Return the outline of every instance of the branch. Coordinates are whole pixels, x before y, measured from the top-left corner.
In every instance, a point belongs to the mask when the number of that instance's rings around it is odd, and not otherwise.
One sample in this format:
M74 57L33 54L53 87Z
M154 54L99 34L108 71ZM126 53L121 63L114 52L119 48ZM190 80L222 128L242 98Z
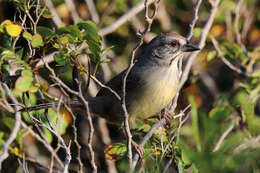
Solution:
M49 9L52 16L52 19L54 23L57 27L60 27L62 23L62 21L58 15L56 11L55 7L52 2L51 0L44 0L45 3L48 9Z
M213 23L218 7L220 0L215 0L214 2L210 1L212 6L209 17L207 21L202 30L201 37L200 35L200 40L198 45L200 49L203 49L205 45L206 39L209 31ZM184 71L182 75L180 84L180 88L182 88L182 87L188 78L188 75L189 73L194 60L195 60L196 56L198 55L200 51L198 51L191 53L188 57L188 61L185 67Z
M114 22L110 25L104 28L99 30L98 33L102 36L104 36L109 34L113 32L122 25L129 20L134 16L145 8L145 6L144 4L146 0L143 0L127 12L116 21ZM149 0L151 1L147 2L147 5L149 5L156 0Z
M99 15L98 14L94 3L93 0L85 0L86 3L90 14L91 15L91 19L97 24L99 23L100 19L99 20Z
M13 95L9 88L6 84L1 82L1 84L6 91L7 94L9 98L10 98L12 102L15 106L15 123L10 135L6 142L3 145L2 150L2 154L0 156L0 171L2 167L2 162L9 156L8 149L11 144L15 139L20 128L21 124L21 112L19 110L19 104L17 100Z
M213 152L214 152L218 151L220 147L224 140L233 129L235 125L237 119L233 119L226 131L222 134L213 150Z
M198 19L198 14L199 8L201 4L202 0L197 0L197 1L194 7L193 19L191 23L189 25L189 32L187 36L186 35L187 40L190 40L193 34L193 30Z
M216 0L214 1L215 2L209 1L212 2L212 8L208 19L202 30L202 31L199 43L199 47L202 49L205 45L206 38L209 31L211 27L215 17L215 15L217 11L220 0ZM181 77L181 81L179 86L179 90L180 90L187 79L191 68L191 66L195 58L199 52L197 51L198 52L191 53L189 56L189 58L186 66L185 67L183 75ZM158 123L154 124L150 130L142 140L140 144L142 146L149 140L155 130L160 127L166 124L166 121L163 117ZM170 106L169 110L173 112L176 107L179 94L179 92L178 92L173 101L170 103L169 108ZM139 156L136 154L133 161L133 167L135 167Z
M219 56L224 64L226 65L232 70L238 73L239 74L244 75L242 76L250 77L250 75L245 72L244 72L240 69L236 67L227 60L224 56L222 52L216 39L212 36L210 36L212 42L219 55Z
M74 4L73 0L65 0L65 2L71 14L72 18L72 19L74 23L78 21L80 17L79 16L79 15L75 6L75 2Z
M143 43L143 38L146 33L150 31L152 22L153 22L154 18L156 15L160 1L161 0L154 1L153 4L155 8L151 17L149 17L149 4L148 0L146 0L144 1L145 11L145 20L147 23L147 25L143 32L141 32L137 33L138 37L139 37L139 41L136 43L131 52L131 57L129 66L127 69L122 82L122 93L121 102L122 108L124 112L124 126L127 136L127 147L128 153L127 151L129 161L130 171L131 172L133 172L134 168L132 164L132 150L131 146L132 140L132 136L130 131L129 122L129 115L126 106L126 81L129 74L134 65L134 62L135 54L138 49Z
M165 118L162 118L159 122L153 125L149 131L142 140L139 145L140 147L144 147L144 146L149 139L150 139L154 132L154 131L160 127L164 126L166 123L166 122ZM174 116L173 115L173 119L174 119L184 116L184 112L191 106L186 107L183 111L182 111L178 114ZM134 169L136 165L139 158L139 155L137 154L135 154L133 161L133 167ZM183 124L187 119L185 118L181 123Z

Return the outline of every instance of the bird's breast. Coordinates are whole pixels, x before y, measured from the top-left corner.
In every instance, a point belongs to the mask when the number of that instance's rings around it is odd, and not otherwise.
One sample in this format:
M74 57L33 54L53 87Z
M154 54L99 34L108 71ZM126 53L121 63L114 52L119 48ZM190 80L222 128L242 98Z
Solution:
M179 79L179 73L178 68L174 66L158 67L153 67L147 68L150 70L145 70L142 72L141 79L142 83L139 88L138 87L134 93L129 94L131 95L129 101L131 100L131 103L129 103L129 108L128 108L130 116L130 120L134 121L136 119L145 119L151 116L155 115L168 105L174 97L178 89Z

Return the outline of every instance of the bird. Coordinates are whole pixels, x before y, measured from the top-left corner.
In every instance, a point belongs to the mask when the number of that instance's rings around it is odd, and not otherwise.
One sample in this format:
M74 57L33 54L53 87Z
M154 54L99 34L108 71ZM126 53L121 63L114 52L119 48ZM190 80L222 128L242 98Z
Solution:
M127 111L129 115L129 123L130 129L135 129L137 120L144 120L157 114L169 104L179 90L179 83L181 70L179 64L185 53L199 50L201 49L184 37L176 33L168 33L166 34L161 34L152 39L143 50L136 63L134 64L129 73L126 80L126 91L125 100ZM124 121L124 112L122 108L121 102L108 88L101 88L95 97L91 98L86 98L89 104L90 112L101 117L106 119L108 123L119 125L122 125ZM128 69L125 69L105 84L121 96L123 92L122 83L124 77ZM24 110L36 110L32 107ZM45 109L48 107L46 104L45 107L40 107ZM75 104L80 105L76 100ZM49 104L50 108L54 104Z

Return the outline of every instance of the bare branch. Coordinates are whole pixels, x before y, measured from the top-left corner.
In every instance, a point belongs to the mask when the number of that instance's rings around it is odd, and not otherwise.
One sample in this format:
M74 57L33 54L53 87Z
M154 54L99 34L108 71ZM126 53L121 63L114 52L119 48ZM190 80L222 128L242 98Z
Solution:
M11 132L9 137L5 143L3 145L2 150L2 154L0 156L0 171L2 167L2 162L9 156L8 149L11 144L15 139L20 128L21 124L21 112L19 110L19 104L17 100L13 95L9 88L6 84L1 82L1 84L6 91L7 95L11 100L14 105L15 105L15 121L14 126Z
M72 128L73 128L74 142L76 145L78 151L77 158L79 165L79 173L83 173L83 164L81 160L81 146L78 141L78 138L76 124L76 117L70 107L65 104L66 109L67 109L72 117L73 121Z
M240 14L240 10L243 4L243 1L245 0L239 0L239 1L235 9L235 16L234 27L236 35L236 39L237 43L241 46L244 52L247 52L245 47L243 43L242 44L241 35L239 29L239 24Z
M74 4L73 0L65 0L65 2L71 14L72 18L72 19L74 23L78 21L80 17L79 16L79 15L75 6L75 2Z
M98 14L94 3L93 0L85 0L86 3L91 16L91 18L97 25L99 23L100 19L99 20L99 15Z
M127 12L116 21L112 23L112 24L104 28L99 30L98 33L103 36L104 36L113 32L123 24L129 20L134 16L145 8L144 4L146 0L143 0ZM148 6L149 5L156 0L151 0L148 2Z
M53 4L51 0L44 0L45 3L47 7L50 11L50 12L52 15L52 17L53 21L57 27L60 27L62 23L62 21L58 15L56 11L55 6Z
M218 151L220 147L224 140L233 129L235 125L235 124L237 121L237 119L233 119L230 124L229 126L223 134L222 134L213 150L213 152L214 152Z
M213 23L218 7L220 0L214 0L216 1L212 2L212 8L208 19L202 30L202 31L199 43L199 47L202 49L204 47L207 35ZM189 56L189 58L184 70L184 72L181 77L181 81L179 86L179 90L181 89L188 77L189 71L190 73L191 66L195 58L198 55L199 51L192 53ZM142 146L149 140L155 130L160 127L164 125L165 125L166 121L163 117L158 123L154 124L150 130L142 140L140 144ZM172 112L173 112L177 104L177 101L179 93L177 93L177 94L172 102L169 106L169 110ZM135 155L133 161L133 167L135 167L138 159L140 157L137 155Z
M193 30L198 19L198 13L202 0L197 0L195 5L194 8L193 20L192 21L189 25L189 32L187 36L186 35L187 40L190 40L193 34Z
M220 0L216 0L212 2L212 9L210 10L210 14L208 19L202 30L202 32L200 38L199 44L198 44L200 49L203 49L205 45L206 39L209 31L213 23L218 7ZM179 87L179 88L183 88L182 87L188 78L188 75L190 71L192 64L199 52L200 51L198 51L191 53L188 57L188 61L186 65L182 75L181 80Z
M87 145L90 152L91 158L90 163L91 161L91 165L93 169L93 173L97 173L97 167L95 163L95 155L92 145L93 137L94 133L94 129L92 120L90 112L88 103L85 99L82 93L80 82L79 84L78 82L79 86L79 94L78 96L84 104L87 116L89 126L90 130L88 140L88 145Z
M210 36L212 42L219 55L219 56L224 64L225 64L232 70L238 73L239 74L240 74L244 76L249 77L250 75L244 72L240 69L236 67L227 60L224 56L222 52L216 39L212 36Z
M148 0L146 0L144 1L145 11L145 19L147 23L147 25L144 31L140 32L137 34L139 37L139 41L136 43L131 52L131 56L130 63L127 69L124 77L122 83L122 93L121 102L122 108L124 112L124 126L127 136L127 145L129 164L130 168L130 172L133 172L134 169L132 163L132 150L131 146L132 142L132 135L130 131L129 120L129 115L126 106L126 99L125 101L126 95L126 81L129 74L131 70L134 65L134 62L135 54L138 49L143 43L143 37L145 34L146 33L150 31L151 27L151 25L157 12L160 1L161 0L154 1L153 4L155 8L151 17L150 17L148 12L149 8L149 4Z
M121 98L118 93L108 86L107 86L103 84L97 79L92 75L90 76L91 78L92 79L100 86L107 89L116 96L118 100L121 100Z
M153 125L149 131L142 140L139 145L142 147L144 146L146 142L150 139L154 132L154 131L160 127L164 126L166 123L166 122L165 118L162 118L159 122ZM139 155L137 154L135 154L133 161L133 167L134 169L136 165L139 158ZM178 114L173 117L174 119L179 118L179 117L184 115L184 113L187 109L187 108L186 106L185 110L181 111L180 114ZM186 117L185 120L186 122Z

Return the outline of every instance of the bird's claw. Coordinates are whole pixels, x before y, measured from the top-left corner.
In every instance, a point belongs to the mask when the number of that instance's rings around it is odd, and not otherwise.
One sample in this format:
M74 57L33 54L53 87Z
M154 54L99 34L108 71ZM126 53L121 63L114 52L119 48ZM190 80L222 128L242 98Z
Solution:
M142 155L143 156L145 152L144 147L136 143L137 142L132 141L132 144L139 156L139 159L142 159Z

